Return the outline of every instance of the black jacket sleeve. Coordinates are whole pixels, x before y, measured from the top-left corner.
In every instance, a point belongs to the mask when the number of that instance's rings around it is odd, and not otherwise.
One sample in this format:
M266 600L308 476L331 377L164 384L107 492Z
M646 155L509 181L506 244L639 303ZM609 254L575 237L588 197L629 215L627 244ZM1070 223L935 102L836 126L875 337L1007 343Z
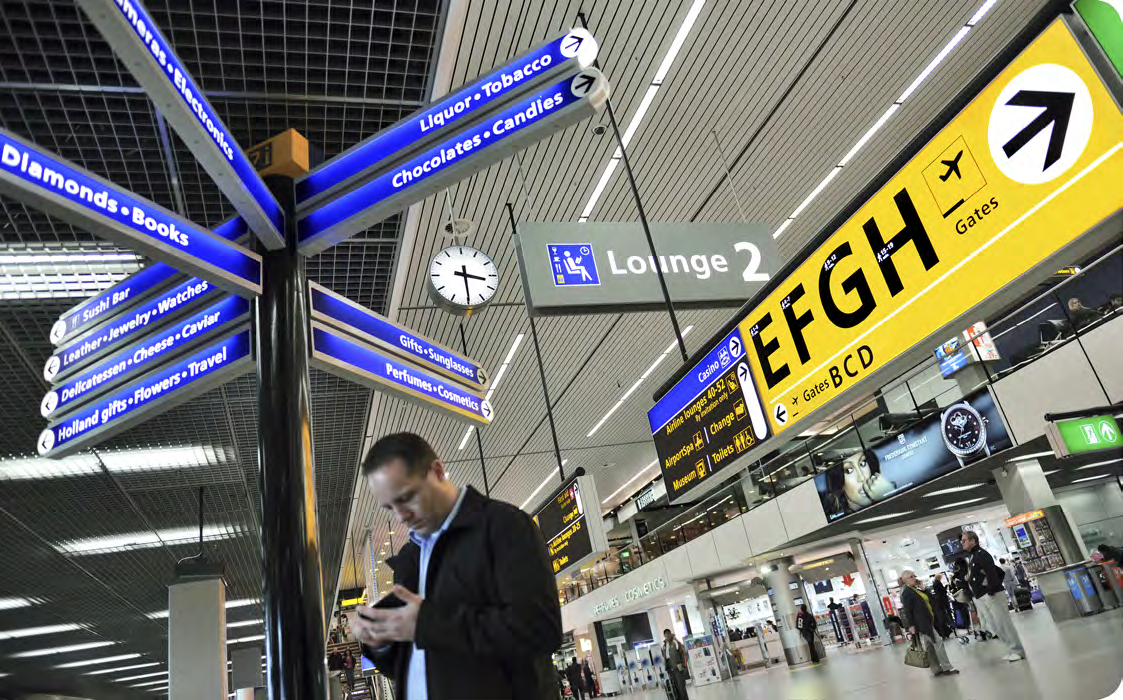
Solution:
M981 594L990 595L1003 590L1002 581L1005 574L996 565L992 556L985 550L980 547L973 553L972 568L976 570L977 587L983 589L975 591L977 595Z
M550 569L548 553L540 531L529 516L507 504L493 502L488 506L487 531L489 552L480 552L479 557L492 567L498 602L494 605L452 607L429 601L421 605L415 636L417 645L426 650L439 648L458 653L508 659L554 653L562 643L561 618L556 583Z
M404 643L393 643L377 648L364 644L360 645L362 655L374 662L376 668L385 675L394 677L402 660L402 656L406 653L408 645Z

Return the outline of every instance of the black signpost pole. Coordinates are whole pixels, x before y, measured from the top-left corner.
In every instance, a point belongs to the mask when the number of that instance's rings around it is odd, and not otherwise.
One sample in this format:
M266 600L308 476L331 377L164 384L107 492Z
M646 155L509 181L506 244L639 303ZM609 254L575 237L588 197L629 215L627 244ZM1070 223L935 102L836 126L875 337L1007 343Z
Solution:
M483 477L485 491L485 495L490 496L490 490L481 438L480 430L478 428L474 430L478 451L481 469ZM469 357L469 352L463 320L458 325L462 348L464 355Z
M659 263L659 259L638 188L623 139L617 123L610 99L606 99L605 106L627 175L630 187L651 254L655 271L684 364L689 358L673 303L670 297L663 269ZM584 28L588 28L587 21L583 12L578 12L578 18ZM599 68L599 61L594 61L594 65Z
M258 445L262 515L262 586L267 658L266 684L270 700L319 700L327 696L324 651L323 589L317 525L312 440L308 334L307 283L303 256L297 252L293 179L283 176L270 176L264 180L286 213L286 248L263 253L263 290L255 309L258 374Z
M547 414L560 480L565 482L565 475L552 411L552 407L544 370L535 320L528 306L527 313L531 323L532 337L542 389L546 405ZM506 206L513 235L517 230L517 224L512 205L509 201Z

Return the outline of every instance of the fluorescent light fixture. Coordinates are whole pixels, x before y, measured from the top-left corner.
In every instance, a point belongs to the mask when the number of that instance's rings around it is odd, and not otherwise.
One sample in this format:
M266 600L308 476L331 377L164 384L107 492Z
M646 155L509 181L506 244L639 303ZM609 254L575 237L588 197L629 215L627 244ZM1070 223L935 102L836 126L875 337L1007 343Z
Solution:
M65 554L78 555L125 551L157 547L167 544L185 543L198 540L199 531L198 527L185 527L154 531L130 533L62 542L54 545L57 551ZM203 541L210 541L228 539L241 535L244 529L239 525L222 524L203 527Z
M619 488L602 501L602 505L607 503L642 476L646 472L658 464L659 460L657 459L643 468Z
M955 508L974 503L986 500L986 496L946 504L933 508L933 510L942 510Z
M892 519L904 516L916 512L915 510L910 510L901 512L882 515L856 521L855 524L870 523Z
M1123 462L1123 458L1119 458L1090 464L1082 466L1073 471L1080 471L1089 469L1096 468L1120 462Z
M996 0L987 0L925 67L899 97L863 135L830 172L777 229L773 234L773 238L778 238L796 218L829 184L886 123L900 107L921 85L962 41L971 30L995 4Z
M233 644L245 642L255 641L259 641L264 639L266 635L262 634L260 635L256 635L232 639L227 639L227 644Z
M525 336L522 332L515 336L503 362L490 382L489 389L485 395L485 400L490 402L493 395L498 388L505 374ZM463 451L476 426L469 425L457 449Z
M55 668L63 669L70 668L76 668L89 665L95 665L138 658L142 655L139 653L125 654L107 657L103 657L72 662L55 666Z
M1100 475L1078 479L1071 482L1072 484L1084 482L1113 477L1113 474L1104 474Z
M207 445L193 446L157 448L98 452L97 456L88 454L74 455L58 460L35 458L21 458L0 460L0 480L30 480L94 475L103 473L98 458L109 473L124 473L171 470L223 464L234 460L225 448Z
M20 652L9 655L13 658L29 658L74 652L103 647L112 645L118 643L114 641L95 641L84 643L41 649Z
M74 623L59 624L35 627L21 629L0 631L0 640L7 640L72 631L83 628L81 624Z
M228 609L244 607L252 605L260 604L260 599L248 598L246 599L238 599L226 601L224 607Z
M642 99L631 119L621 135L622 143L627 147L654 100L692 28L705 4L705 0L694 0L687 12ZM598 182L585 205L579 218L579 223L587 221L609 182L621 159L622 152L617 148L601 175Z
M1006 463L1015 463L1020 461L1024 461L1045 456L1053 456L1055 452L1051 451L1046 451L1018 456L1014 458L1007 460Z
M104 669L88 672L84 675L100 675L116 673L137 669L150 667L159 665L159 662L149 662L108 669Z
M97 264L115 262L126 262L139 263L140 257L132 253L100 253L88 252L86 253L32 253L0 254L0 266L25 265L52 265L82 263L90 263Z
M248 620L233 622L228 622L227 625L228 628L235 628L255 625L259 624L263 624L263 619L252 619Z
M628 398L640 385L647 377L651 375L661 362L672 352L677 348L677 340L670 344L662 354L658 356L645 372L641 375L587 434L587 437L592 437L604 424L624 403ZM687 326L682 332L682 337L685 338L694 326Z
M86 297L106 289L140 268L139 264L134 264L128 271L79 274L12 274L6 268L0 278L0 299L11 300L21 300Z
M138 680L146 678L153 678L159 676L167 676L170 671L164 670L166 671L160 671L141 674L123 678L113 679L116 682L124 682L132 680ZM166 678L164 681L157 681L160 682L166 682Z
M959 486L951 487L925 494L925 497L931 497L955 493L971 490L983 485L981 484L969 484Z
M1044 475L1047 476L1057 473L1063 470L1059 469L1054 469L1047 471L1043 472Z
M0 610L6 610L32 606L38 601L30 598L18 597L10 597L6 598L0 598Z
M163 684L168 684L168 679L160 679L153 681L147 681L142 683L136 684L130 684L130 687L139 688Z
M520 507L520 509L525 509L526 507L534 498L552 479L554 475L553 475L552 471L547 477L530 495L527 499ZM568 463L568 459L563 459L561 465L563 467Z

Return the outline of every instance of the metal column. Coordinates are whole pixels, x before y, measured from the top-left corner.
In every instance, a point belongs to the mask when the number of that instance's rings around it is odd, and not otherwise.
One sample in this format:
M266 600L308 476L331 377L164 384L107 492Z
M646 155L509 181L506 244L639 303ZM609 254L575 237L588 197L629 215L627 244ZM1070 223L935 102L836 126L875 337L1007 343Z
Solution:
M263 252L263 291L255 307L258 378L258 447L262 512L262 585L267 657L266 684L270 700L320 700L327 697L324 635L323 588L319 548L312 439L309 359L307 282L303 257L296 251L295 210L292 178L272 175L264 179L286 214L286 249Z

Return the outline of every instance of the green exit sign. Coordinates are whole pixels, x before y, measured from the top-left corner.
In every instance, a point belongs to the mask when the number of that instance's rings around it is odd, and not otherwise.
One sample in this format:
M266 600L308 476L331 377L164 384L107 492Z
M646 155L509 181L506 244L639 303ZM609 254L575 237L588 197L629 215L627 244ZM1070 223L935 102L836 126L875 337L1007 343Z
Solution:
M1116 420L1111 414L1057 421L1048 425L1047 433L1055 453L1059 458L1089 452L1123 448L1123 436Z

